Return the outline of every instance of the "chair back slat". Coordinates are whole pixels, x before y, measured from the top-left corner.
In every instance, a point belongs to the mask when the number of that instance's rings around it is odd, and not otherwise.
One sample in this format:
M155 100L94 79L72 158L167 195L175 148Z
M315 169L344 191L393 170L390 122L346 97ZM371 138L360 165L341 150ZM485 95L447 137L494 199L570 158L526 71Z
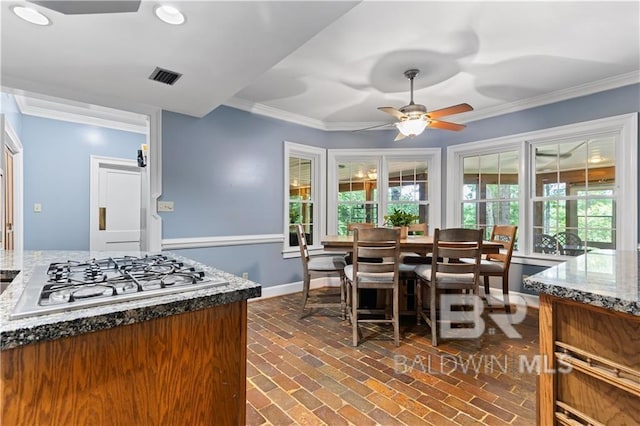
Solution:
M476 229L453 228L449 229L436 229L434 233L433 252L433 264L431 270L432 281L436 282L438 277L438 273L457 274L474 274L474 291L476 290L479 274L482 244L482 231ZM457 259L472 259L476 262L461 262Z
M301 260L302 258L303 270L304 274L308 273L308 263L310 258L308 248L304 231L302 224L295 224L294 226L296 230L300 252Z
M360 273L386 273L391 272L395 275L394 279L397 280L399 264L399 247L400 231L397 229L379 228L357 228L354 230L353 259L354 277Z

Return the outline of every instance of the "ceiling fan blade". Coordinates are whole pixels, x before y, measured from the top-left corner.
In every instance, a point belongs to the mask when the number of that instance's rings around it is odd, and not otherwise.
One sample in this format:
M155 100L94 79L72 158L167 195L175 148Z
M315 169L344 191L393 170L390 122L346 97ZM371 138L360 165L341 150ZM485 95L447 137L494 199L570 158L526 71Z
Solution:
M406 115L397 109L392 107L378 107L378 109L393 116L399 120L406 119L407 117Z
M473 107L466 103L462 103L457 105L452 106L429 112L426 113L427 117L433 119L449 115L458 114L463 112L472 111Z
M568 152L559 154L555 153L551 153L539 152L536 148L536 154L534 154L538 157L549 157L554 158L558 157L562 159L570 158L572 154Z
M443 121L431 120L428 125L428 127L430 127L447 130L458 131L459 131L465 128L467 126L459 124L448 122Z
M352 131L352 132L356 132L360 131L369 130L371 129L394 125L394 123L386 123L378 125L377 125L359 129L353 130Z
M406 136L403 134L399 132L394 140L394 141L398 141L404 139Z

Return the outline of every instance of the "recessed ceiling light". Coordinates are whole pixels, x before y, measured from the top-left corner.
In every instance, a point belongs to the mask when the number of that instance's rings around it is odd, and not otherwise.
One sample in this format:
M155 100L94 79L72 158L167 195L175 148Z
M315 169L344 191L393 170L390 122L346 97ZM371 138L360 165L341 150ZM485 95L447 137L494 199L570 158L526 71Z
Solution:
M185 19L184 15L180 11L174 7L166 5L156 7L155 12L156 16L164 22L170 24L175 25L179 25L184 23Z
M34 9L29 7L19 6L13 6L12 10L17 16L26 21L30 23L38 25L45 26L50 24L50 20L46 16Z

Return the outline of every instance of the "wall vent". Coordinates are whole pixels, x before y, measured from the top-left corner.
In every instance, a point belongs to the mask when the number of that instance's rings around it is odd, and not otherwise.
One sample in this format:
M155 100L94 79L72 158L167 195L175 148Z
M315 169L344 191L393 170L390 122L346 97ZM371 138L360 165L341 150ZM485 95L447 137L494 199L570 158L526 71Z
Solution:
M149 77L149 79L163 83L169 85L173 85L182 75L182 74L172 71L156 67L152 74Z

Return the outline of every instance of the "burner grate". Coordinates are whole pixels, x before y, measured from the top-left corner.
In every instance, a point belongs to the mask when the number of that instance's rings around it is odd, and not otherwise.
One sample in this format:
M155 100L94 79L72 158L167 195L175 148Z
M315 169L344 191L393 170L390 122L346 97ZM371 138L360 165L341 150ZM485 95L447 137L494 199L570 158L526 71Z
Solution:
M36 269L24 292L10 317L12 319L23 318L29 316L114 303L167 294L194 290L227 284L226 280L207 273L183 262L163 255L147 255L142 257L127 256L79 261L72 260L55 263Z

